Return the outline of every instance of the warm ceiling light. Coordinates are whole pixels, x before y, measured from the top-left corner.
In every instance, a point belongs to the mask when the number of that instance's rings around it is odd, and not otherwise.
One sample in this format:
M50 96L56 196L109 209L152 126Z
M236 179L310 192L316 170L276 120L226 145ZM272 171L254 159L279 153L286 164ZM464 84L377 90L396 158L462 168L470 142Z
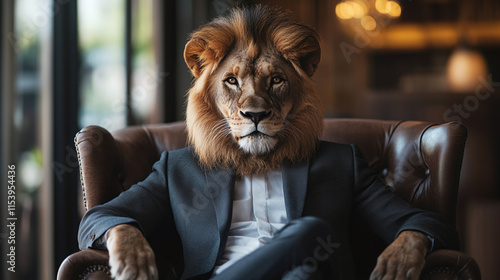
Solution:
M376 10L380 13L387 13L387 8L388 0L376 0L375 5Z
M376 0L375 5L376 10L380 13L387 14L388 14L392 17L399 17L401 14L401 7L396 1L380 0Z
M336 5L335 11L338 17L342 19L361 18L367 14L368 10L364 2L358 0L354 0L352 1L348 1L342 2Z
M361 18L367 14L367 8L365 4L361 1L357 0L358 1L350 1L344 2L347 4L351 6L353 11L353 17L357 18Z
M364 16L361 20L361 24L364 29L368 31L371 31L375 29L377 25L375 20L373 17L369 16Z
M386 4L386 10L388 14L392 17L399 17L401 14L401 6L396 2L392 1L388 1Z
M488 74L487 65L484 58L480 52L469 49L461 48L453 52L448 62L447 69L447 79L451 89L456 92L474 92L474 91L478 85L478 77L486 77Z
M337 5L335 9L336 15L341 19L350 19L354 16L354 12L353 7L349 4L345 2L344 2L337 4Z

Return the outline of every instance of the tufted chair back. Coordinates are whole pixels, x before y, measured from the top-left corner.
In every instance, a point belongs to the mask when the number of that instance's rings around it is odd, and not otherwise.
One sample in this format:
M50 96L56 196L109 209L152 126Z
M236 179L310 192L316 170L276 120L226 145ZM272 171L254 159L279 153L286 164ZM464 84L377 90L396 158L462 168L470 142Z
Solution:
M467 132L464 126L458 123L449 123L438 125L417 121L389 121L354 119L325 119L323 139L334 142L345 143L356 143L363 153L370 167L378 174L380 179L395 190L395 192L416 207L425 209L440 213L448 219L450 223L455 224L455 213L460 173ZM354 219L351 241L359 279L368 279L370 273L375 266L377 257L388 244L384 242L368 229Z
M388 121L357 119L324 119L323 140L349 144L356 143L363 153L368 163L384 182L393 187L398 194L415 206L440 213L446 217L451 223L455 223L455 209L461 165L467 132L463 125L456 123L449 123L438 125L414 121ZM93 126L82 129L75 138L81 173L81 181L86 209L109 201L138 181L144 180L151 171L151 167L159 158L162 151L183 148L186 144L186 134L183 122L167 124L130 127L111 133L101 127ZM373 236L360 224L353 223L353 246L355 261L360 279L366 279L374 265L378 255L387 244ZM173 276L178 275L182 268L181 257L160 253L161 257L173 264L173 272L162 272ZM169 247L175 245L152 241L152 246L156 252L167 252Z
M402 197L416 207L425 209L440 213L454 224L455 220L455 209L464 148L467 132L464 126L458 123L449 123L438 125L416 121L391 121L348 119L325 119L323 140L341 143L356 143L361 150L371 168L378 174L380 179L395 190Z

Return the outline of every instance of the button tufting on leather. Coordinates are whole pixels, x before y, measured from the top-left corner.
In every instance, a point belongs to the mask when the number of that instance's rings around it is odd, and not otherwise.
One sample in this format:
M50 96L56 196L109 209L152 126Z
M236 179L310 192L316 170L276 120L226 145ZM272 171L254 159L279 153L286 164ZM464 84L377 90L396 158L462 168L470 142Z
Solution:
M428 169L425 170L425 174L427 177L430 173L430 170Z

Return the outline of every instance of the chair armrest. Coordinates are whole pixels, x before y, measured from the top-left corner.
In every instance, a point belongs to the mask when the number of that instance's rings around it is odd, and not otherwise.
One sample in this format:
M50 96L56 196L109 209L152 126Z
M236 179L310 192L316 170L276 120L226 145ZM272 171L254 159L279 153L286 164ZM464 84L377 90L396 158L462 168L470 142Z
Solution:
M421 274L420 280L456 279L480 280L481 278L479 267L472 257L462 252L451 250L438 250L431 253L427 256L425 265Z
M57 276L57 280L73 280L78 279L101 280L111 280L110 272L110 268L108 264L109 258L107 251L88 249L89 250L80 251L69 256L64 260L59 269Z
M105 280L112 280L110 275L109 258L108 251L100 250L89 249L80 251L69 256L61 263L57 276L57 280ZM156 261L160 279L171 280L178 279L173 265L161 255L156 255Z

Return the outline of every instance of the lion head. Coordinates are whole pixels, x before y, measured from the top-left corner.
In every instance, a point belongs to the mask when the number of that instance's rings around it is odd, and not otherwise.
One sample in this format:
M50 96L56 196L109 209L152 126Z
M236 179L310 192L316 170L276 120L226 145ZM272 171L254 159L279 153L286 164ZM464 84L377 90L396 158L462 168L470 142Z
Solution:
M311 78L320 60L320 48L318 34L310 28L292 21L290 13L274 8L258 6L250 8L236 8L226 17L220 17L194 31L185 47L184 58L195 79L192 87L189 91L186 115L188 139L201 163L208 168L219 166L232 168L239 174L244 175L260 173L279 168L285 163L294 163L306 160L314 153L322 128L323 113L319 98Z

